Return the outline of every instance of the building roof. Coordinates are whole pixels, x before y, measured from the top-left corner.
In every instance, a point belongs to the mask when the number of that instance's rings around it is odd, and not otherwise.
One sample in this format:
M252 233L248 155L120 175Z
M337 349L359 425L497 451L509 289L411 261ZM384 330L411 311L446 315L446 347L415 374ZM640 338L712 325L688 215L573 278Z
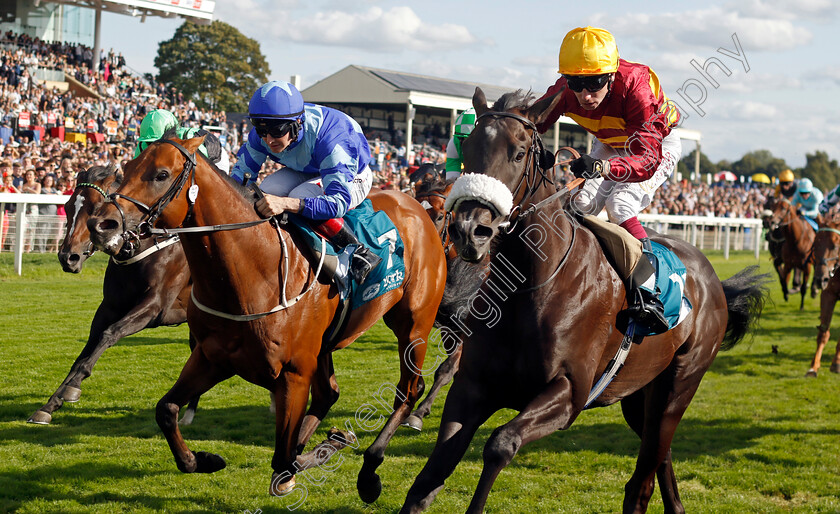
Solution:
M477 86L481 88L490 103L513 88L474 83L356 65L350 65L303 90L302 93L306 101L317 103L360 103L383 104L411 104L431 107L462 110L471 106L471 100Z
M488 99L497 99L503 94L514 89L497 86L452 80L409 73L358 66L361 70L365 70L388 82L398 89L408 91L416 91L469 98L473 96L476 86L481 87Z

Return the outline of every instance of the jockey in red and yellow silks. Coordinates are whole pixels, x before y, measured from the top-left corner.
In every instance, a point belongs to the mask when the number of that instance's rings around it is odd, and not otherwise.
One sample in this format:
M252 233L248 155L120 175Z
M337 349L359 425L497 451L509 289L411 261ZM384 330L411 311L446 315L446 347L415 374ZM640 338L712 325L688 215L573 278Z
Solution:
M623 276L628 294L628 309L619 315L620 320L630 318L648 329L650 333L661 333L669 329L663 306L656 293L654 268L647 258L639 257L642 247L650 253L651 243L636 215L650 204L654 192L672 175L681 155L681 144L678 136L671 130L679 121L679 113L674 104L668 101L654 72L647 66L620 59L615 39L604 29L587 27L574 29L565 36L560 48L558 72L562 75L543 97L560 95L549 115L537 128L541 132L548 130L562 114L567 116L596 137L591 153L574 160L569 167L576 176L588 179L573 199L573 208L582 214L596 215L606 207L609 220L627 230L614 234L623 241L627 233L642 242L638 246L624 241L625 254L621 257L634 262L628 276Z
M544 122L537 126L541 133L547 131L561 115L565 115L592 134L602 143L615 149L628 152L633 158L611 160L608 180L628 182L642 182L652 177L662 158L662 141L679 121L679 111L668 100L661 88L656 74L648 66L619 59L613 82L609 86L608 100L595 110L587 110L582 107L571 90L567 88L567 79L562 76L548 90L544 96L550 96L565 89L559 102Z

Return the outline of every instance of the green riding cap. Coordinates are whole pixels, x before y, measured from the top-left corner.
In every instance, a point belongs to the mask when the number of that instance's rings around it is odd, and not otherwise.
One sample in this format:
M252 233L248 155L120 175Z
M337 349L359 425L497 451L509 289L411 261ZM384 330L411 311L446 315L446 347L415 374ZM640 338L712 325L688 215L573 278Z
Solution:
M167 131L177 127L176 136L180 139L189 139L194 137L198 129L186 127L180 127L177 117L171 112L165 109L156 109L145 116L141 123L137 146L136 147L134 157L138 157L141 152L147 147L149 143L159 140ZM207 150L203 144L198 148L201 153L207 156Z

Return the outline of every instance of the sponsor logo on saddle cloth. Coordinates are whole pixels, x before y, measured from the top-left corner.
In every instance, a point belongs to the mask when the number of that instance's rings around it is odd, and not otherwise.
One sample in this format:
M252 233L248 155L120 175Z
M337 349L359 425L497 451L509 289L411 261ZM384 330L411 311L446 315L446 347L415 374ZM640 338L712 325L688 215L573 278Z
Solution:
M404 244L395 226L386 213L381 211L374 211L370 200L366 199L358 206L348 212L344 218L359 240L382 259L379 265L371 271L364 283L360 285L346 278L354 246L350 246L339 252L328 240L326 244L327 254L338 257L339 263L337 272L351 288L348 294L350 298L350 308L355 309L379 296L400 286L405 276L405 267L403 259ZM309 245L317 251L320 251L322 238L296 215L287 216L299 229Z
M677 255L663 245L651 240L652 252L642 251L647 256L654 256L656 272L655 288L663 305L665 317L669 325L669 330L674 328L682 322L692 309L692 305L685 296L685 288L687 271L685 267ZM655 335L652 332L639 335ZM649 290L653 289L645 287Z

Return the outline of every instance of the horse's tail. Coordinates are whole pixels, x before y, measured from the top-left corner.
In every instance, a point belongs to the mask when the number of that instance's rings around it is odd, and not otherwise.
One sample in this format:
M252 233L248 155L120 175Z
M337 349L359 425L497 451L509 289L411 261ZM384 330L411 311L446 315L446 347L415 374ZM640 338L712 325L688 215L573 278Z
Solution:
M729 316L725 334L721 347L722 350L729 350L742 340L746 335L754 330L769 293L768 284L772 277L768 274L757 274L758 266L754 265L746 268L722 282Z

